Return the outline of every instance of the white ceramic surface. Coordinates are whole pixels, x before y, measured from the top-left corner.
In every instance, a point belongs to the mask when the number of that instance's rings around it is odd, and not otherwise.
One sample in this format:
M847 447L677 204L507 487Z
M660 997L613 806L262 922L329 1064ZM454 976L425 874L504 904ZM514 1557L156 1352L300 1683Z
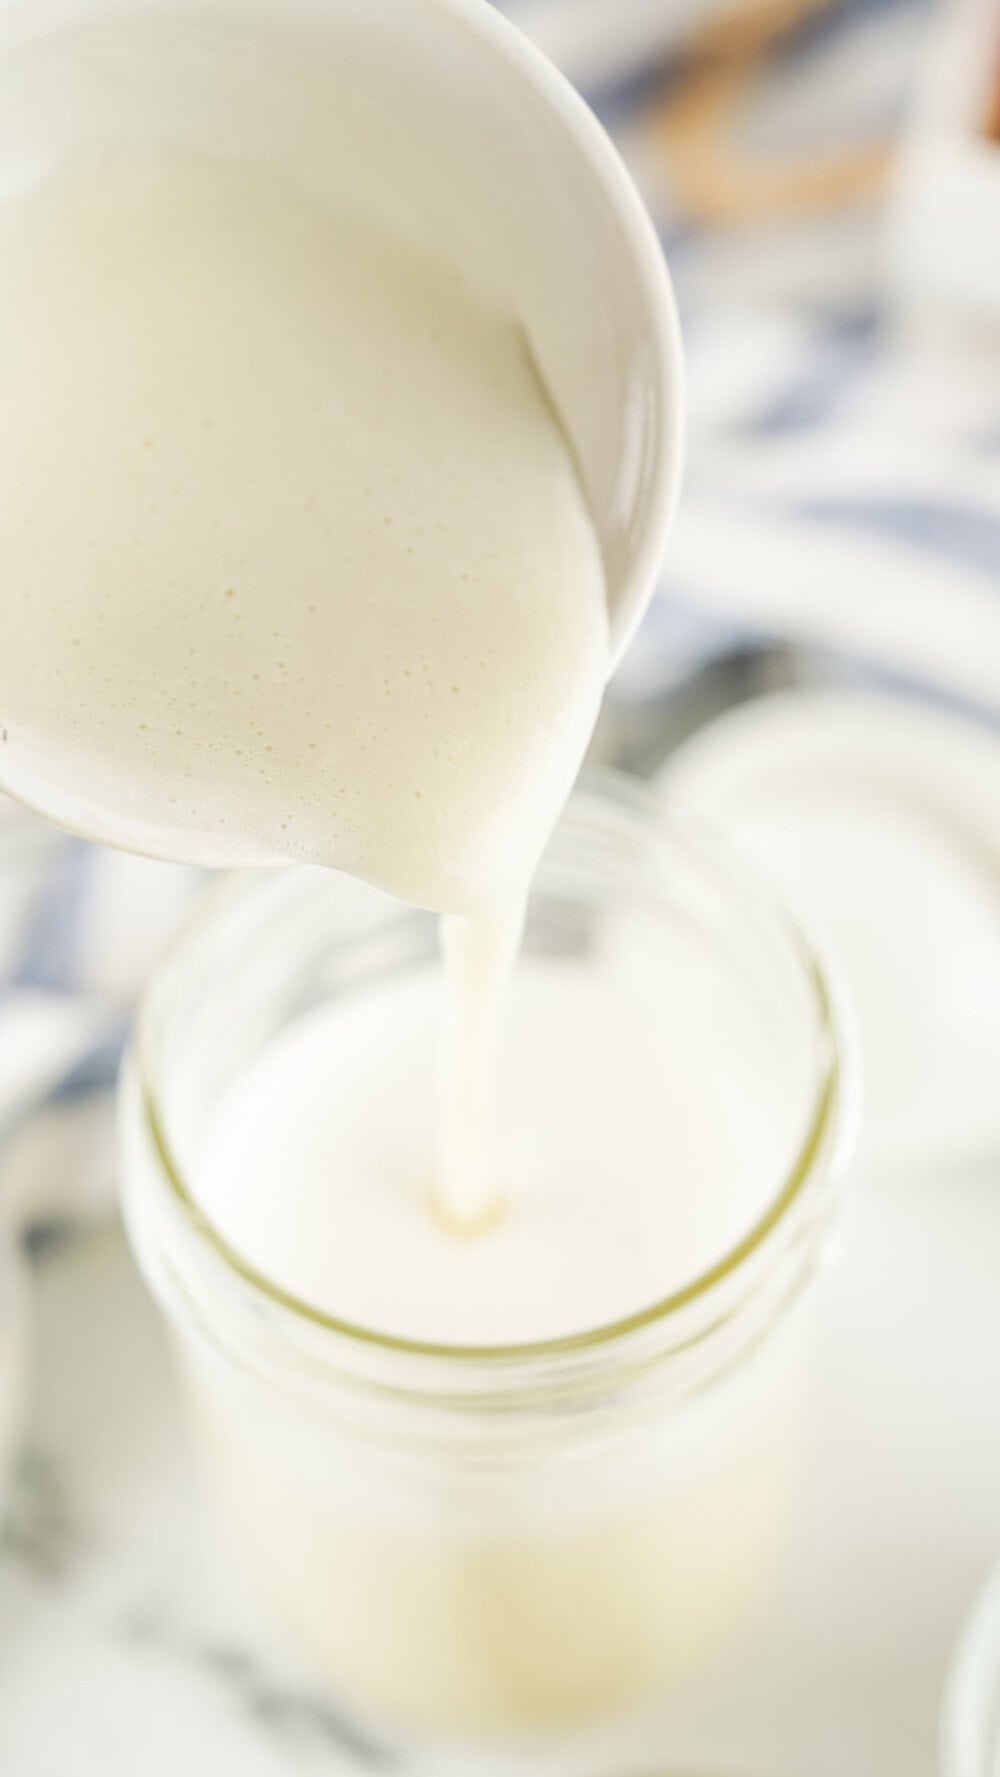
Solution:
M894 165L884 257L888 292L902 310L996 325L1000 314L1000 146L985 133L997 75L998 15L994 0L938 0L929 17L920 73Z

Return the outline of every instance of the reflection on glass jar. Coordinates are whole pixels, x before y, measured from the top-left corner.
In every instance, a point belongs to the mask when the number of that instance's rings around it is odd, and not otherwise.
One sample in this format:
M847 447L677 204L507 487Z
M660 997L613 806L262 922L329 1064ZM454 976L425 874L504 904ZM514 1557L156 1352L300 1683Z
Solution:
M945 1690L941 1731L942 1777L997 1777L1000 1772L1000 1569L992 1575L978 1598L958 1644Z
M217 1106L289 1030L337 1001L347 1006L429 967L435 923L359 886L308 870L236 878L212 890L150 985L124 1077L122 1107L126 1215L137 1256L175 1331L223 1536L261 1599L308 1652L342 1703L400 1730L482 1740L574 1727L648 1704L715 1649L739 1620L773 1561L788 1515L809 1349L807 1301L836 1221L851 1095L826 982L796 928L766 889L711 836L670 818L627 784L606 779L575 796L542 864L529 909L525 957L575 976L598 969L657 1026L702 1102L703 1126L726 1128L742 1161L717 1181L719 1203L695 1206L696 1234L664 1254L657 1300L640 1294L625 1317L530 1344L429 1344L337 1318L337 1303L300 1300L218 1226L202 1161ZM698 1155L676 1156L662 1150L663 1185L685 1203L685 1180ZM700 1254L698 1265L679 1271L679 1253Z

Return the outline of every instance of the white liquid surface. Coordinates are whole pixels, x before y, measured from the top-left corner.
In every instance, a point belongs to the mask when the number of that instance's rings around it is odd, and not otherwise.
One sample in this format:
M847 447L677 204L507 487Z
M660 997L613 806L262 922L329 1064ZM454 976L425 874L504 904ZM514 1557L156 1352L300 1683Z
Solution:
M43 182L0 205L0 583L5 587L0 710L12 750L28 734L66 790L135 819L139 841L150 823L235 837L274 855L335 865L432 909L470 912L525 884L579 765L608 667L602 561L569 453L513 317L497 311L438 253L393 237L278 173L175 150L94 151L72 156Z
M503 1043L502 1214L474 1236L460 1237L429 1209L435 1162L431 1033L441 1010L441 983L430 969L344 995L280 1033L222 1096L188 1176L198 1201L227 1240L264 1275L323 1312L387 1333L451 1344L505 1344L572 1334L640 1311L699 1275L745 1234L772 1197L799 1131L782 1064L762 1040L757 1020L719 969L690 954L682 933L663 962L672 996L654 1007L644 982L628 980L613 958L558 962L522 958L511 983Z

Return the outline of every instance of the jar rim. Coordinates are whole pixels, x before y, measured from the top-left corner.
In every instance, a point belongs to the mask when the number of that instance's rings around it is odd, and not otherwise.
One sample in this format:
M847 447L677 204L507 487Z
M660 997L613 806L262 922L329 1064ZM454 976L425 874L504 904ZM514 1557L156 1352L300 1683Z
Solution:
M396 1358L452 1364L463 1370L557 1361L618 1345L632 1336L672 1323L741 1275L790 1224L820 1166L824 1177L834 1177L852 1145L857 1106L845 1088L845 1035L842 1003L805 929L759 867L744 855L741 846L691 810L668 809L643 786L618 771L586 770L568 802L570 812L588 798L620 805L657 832L725 867L766 911L789 943L816 1016L819 1060L805 1131L776 1191L748 1230L722 1256L689 1281L640 1310L573 1333L522 1342L466 1344L424 1340L383 1332L328 1312L298 1297L250 1263L222 1234L196 1200L173 1153L158 1104L150 1013L156 984L183 961L186 949L209 931L232 901L239 902L267 871L233 872L203 894L161 957L140 1004L132 1047L142 1116L173 1201L187 1227L234 1279L304 1328L333 1337L354 1349Z

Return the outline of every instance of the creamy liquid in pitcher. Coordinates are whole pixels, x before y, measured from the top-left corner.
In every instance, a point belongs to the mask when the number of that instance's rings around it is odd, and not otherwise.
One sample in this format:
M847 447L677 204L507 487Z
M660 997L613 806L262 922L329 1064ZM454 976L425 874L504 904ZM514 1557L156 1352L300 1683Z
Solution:
M475 1225L491 1214L497 1000L517 944L520 906L540 851L575 777L607 673L607 622L601 558L570 453L517 326L444 259L271 172L178 151L116 152L82 152L0 207L0 583L4 587L0 716L12 749L26 733L70 792L134 818L137 842L160 815L176 827L240 837L265 855L336 866L456 919L446 944L455 980L439 1198L456 1223Z

